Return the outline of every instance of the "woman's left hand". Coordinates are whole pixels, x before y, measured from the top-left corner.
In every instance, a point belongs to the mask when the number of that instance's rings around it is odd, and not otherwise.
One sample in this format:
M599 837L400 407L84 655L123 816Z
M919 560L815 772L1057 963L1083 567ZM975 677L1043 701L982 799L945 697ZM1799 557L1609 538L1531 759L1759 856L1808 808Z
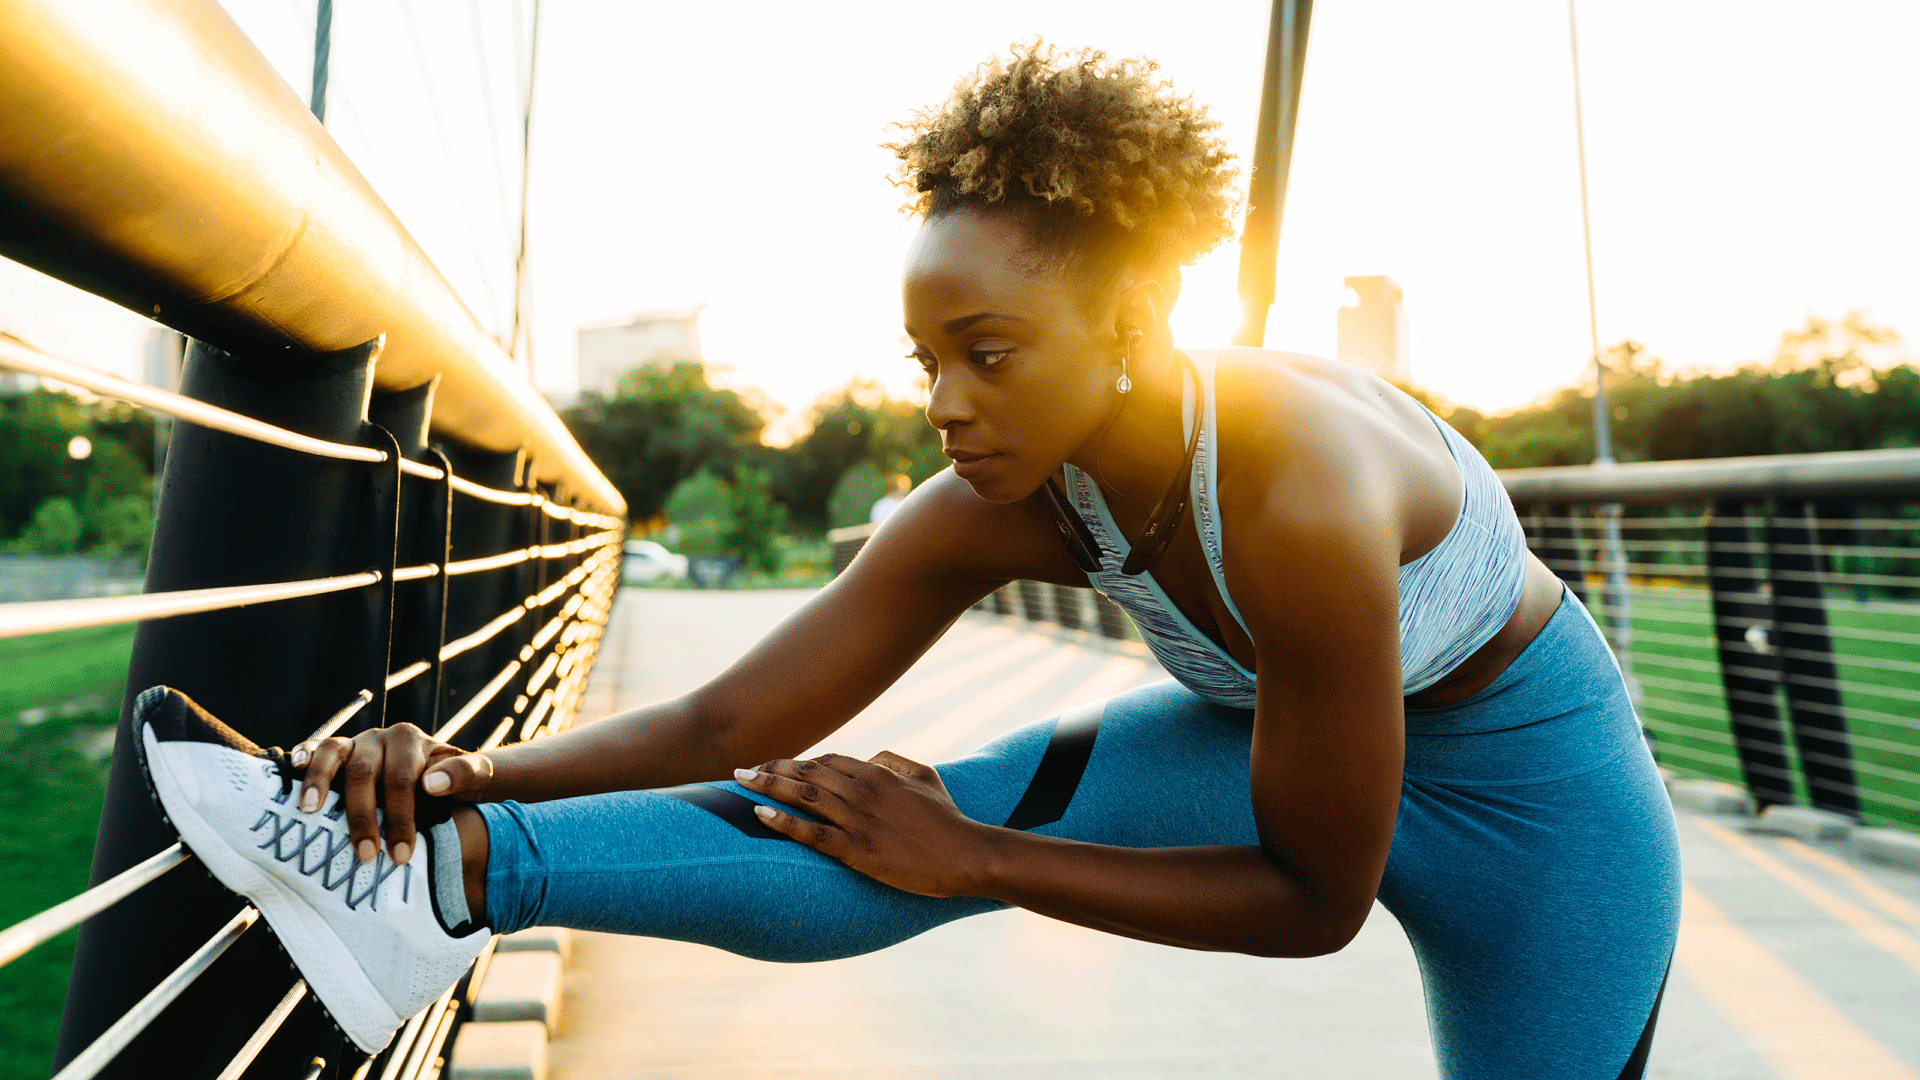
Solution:
M819 820L811 821L764 806L756 807L760 819L772 830L842 861L855 870L900 890L931 896L971 895L986 861L987 827L962 815L934 768L884 751L866 762L833 753L809 760L779 759L750 770L736 770L735 779L744 787L806 812Z

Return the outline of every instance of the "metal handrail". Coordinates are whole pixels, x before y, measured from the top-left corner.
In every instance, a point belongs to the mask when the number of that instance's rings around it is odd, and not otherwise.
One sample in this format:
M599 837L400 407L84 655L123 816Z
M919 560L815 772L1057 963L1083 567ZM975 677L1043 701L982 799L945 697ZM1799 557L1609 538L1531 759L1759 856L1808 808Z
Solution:
M626 503L523 375L472 316L400 223L301 101L214 0L12 0L0 15L0 102L0 205L0 254L94 292L187 334L231 348L336 353L385 336L373 379L381 389L408 390L438 379L431 420L433 430L466 445L498 453L528 448L533 475L618 516Z
M1793 497L1810 498L1855 498L1920 495L1920 449L1893 449L1645 462L1625 464L1501 470L1497 473L1513 502L1602 504L1619 503L1648 505L1692 503L1725 498Z

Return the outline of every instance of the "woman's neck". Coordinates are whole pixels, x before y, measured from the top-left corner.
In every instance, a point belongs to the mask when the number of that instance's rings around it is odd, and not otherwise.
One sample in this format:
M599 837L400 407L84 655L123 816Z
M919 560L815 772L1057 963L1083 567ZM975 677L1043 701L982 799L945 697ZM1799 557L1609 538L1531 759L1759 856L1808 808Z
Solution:
M1099 484L1109 503L1120 500L1139 504L1142 511L1155 505L1185 466L1186 433L1183 418L1183 394L1204 390L1194 384L1198 376L1190 360L1173 348L1164 328L1138 351L1130 365L1131 391L1125 395L1117 394L1112 417L1068 460Z

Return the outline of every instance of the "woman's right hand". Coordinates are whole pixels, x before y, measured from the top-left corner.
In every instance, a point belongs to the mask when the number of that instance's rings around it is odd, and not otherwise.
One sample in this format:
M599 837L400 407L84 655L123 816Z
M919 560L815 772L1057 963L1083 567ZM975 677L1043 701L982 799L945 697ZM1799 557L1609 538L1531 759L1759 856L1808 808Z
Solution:
M469 752L431 737L411 723L367 730L350 739L338 736L300 744L291 751L292 765L305 769L298 806L302 813L316 813L337 778L345 778L341 803L357 858L363 862L374 860L382 838L376 808L385 810L385 839L391 859L395 864L405 864L418 846L415 820L416 788L431 796L478 802L493 776L493 764L485 754Z

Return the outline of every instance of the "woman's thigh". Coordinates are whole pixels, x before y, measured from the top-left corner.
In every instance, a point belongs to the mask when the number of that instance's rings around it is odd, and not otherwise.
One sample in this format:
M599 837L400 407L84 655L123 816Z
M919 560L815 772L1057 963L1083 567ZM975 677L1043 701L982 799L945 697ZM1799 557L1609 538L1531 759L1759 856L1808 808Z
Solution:
M1399 821L1379 898L1404 926L1421 965L1436 1050L1448 1080L1531 1080L1542 1077L1606 1080L1640 1076L1652 1021L1678 931L1679 855L1672 812L1617 669L1585 613L1568 606L1490 692L1451 710L1409 711L1407 763Z

